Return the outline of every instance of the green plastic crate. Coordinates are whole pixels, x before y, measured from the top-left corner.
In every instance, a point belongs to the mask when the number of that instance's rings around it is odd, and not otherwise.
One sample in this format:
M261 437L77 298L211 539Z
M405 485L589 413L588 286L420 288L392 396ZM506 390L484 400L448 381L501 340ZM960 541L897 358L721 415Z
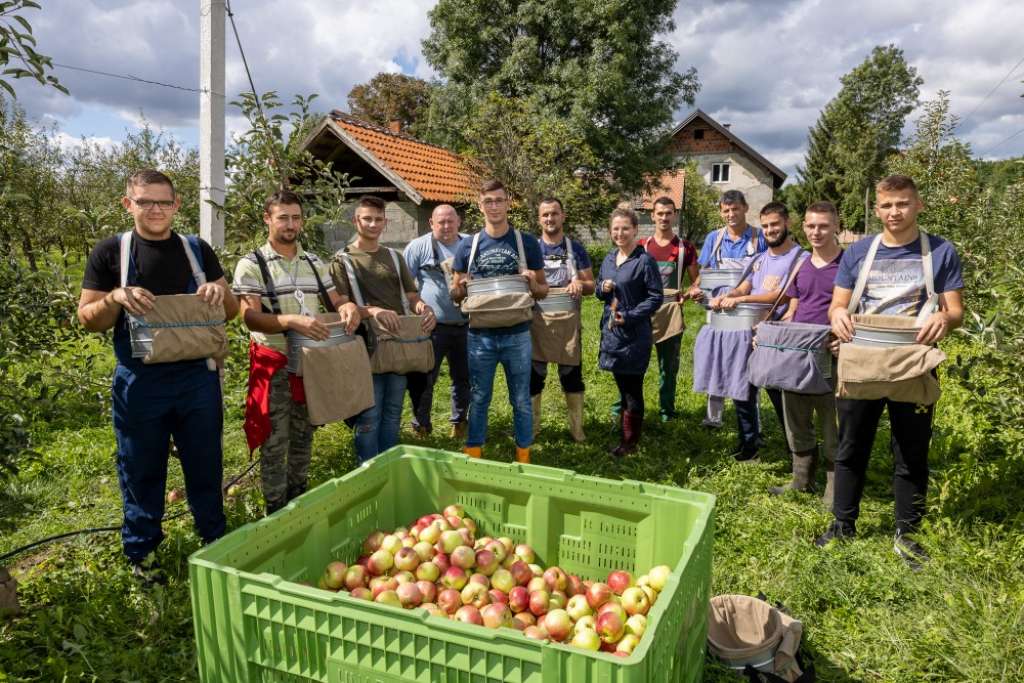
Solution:
M190 557L191 596L202 682L389 683L403 681L461 683L620 683L700 681L703 667L710 583L714 497L709 494L632 481L616 481L578 475L563 469L468 459L459 454L411 446L398 446L342 477L325 483L270 517L238 529ZM642 573L661 563L673 567L672 577L649 614L648 631L629 659L531 640L512 629L487 629L427 615L425 611L397 609L302 585L298 581L314 581L331 558L354 562L364 539L372 530L393 528L457 502L478 522L480 535L507 536L534 547L543 566L555 565L585 578L603 581L613 568Z

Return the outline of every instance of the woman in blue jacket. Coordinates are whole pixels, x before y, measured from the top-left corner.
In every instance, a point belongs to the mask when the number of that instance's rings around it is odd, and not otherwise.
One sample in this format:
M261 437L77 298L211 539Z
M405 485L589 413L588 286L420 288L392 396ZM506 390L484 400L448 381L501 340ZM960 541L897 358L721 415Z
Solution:
M610 236L615 248L605 258L600 269L596 296L605 303L601 321L601 338L598 367L612 372L619 390L623 409L620 420L620 444L611 451L614 455L621 456L634 451L640 439L644 414L643 381L649 362L653 341L651 318L662 304L663 296L662 281L655 261L638 243L638 217L632 210L620 208L611 213Z

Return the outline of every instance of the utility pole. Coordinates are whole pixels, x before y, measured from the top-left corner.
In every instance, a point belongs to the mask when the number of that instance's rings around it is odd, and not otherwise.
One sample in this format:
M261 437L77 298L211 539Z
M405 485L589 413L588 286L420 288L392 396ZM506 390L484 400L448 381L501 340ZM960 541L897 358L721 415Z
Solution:
M224 213L216 207L224 205L225 189L225 0L200 0L200 132L200 236L214 247L224 247Z

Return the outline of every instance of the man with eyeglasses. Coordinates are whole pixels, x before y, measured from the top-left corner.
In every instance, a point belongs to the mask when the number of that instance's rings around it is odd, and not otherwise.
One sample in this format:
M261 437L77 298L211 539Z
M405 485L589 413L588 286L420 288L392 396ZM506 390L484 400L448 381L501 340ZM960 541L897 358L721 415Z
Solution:
M435 364L431 373L408 373L407 386L413 410L412 428L417 437L426 437L432 433L431 413L433 398L433 389L439 375L442 361L447 358L451 382L451 438L465 439L468 415L470 388L467 347L467 320L450 296L451 264L460 240L464 237L459 231L461 219L452 205L440 204L433 210L430 220L430 232L410 241L404 251L404 259L419 288L421 298L436 312L437 324L432 334Z
M223 306L226 321L238 314L238 303L229 288L217 256L206 242L194 236L181 236L171 228L180 204L171 180L164 174L147 168L129 177L121 204L134 220L134 231L103 240L94 247L86 264L78 310L79 321L89 331L102 332L113 328L116 365L112 387L112 417L118 447L117 466L124 507L122 543L135 577L147 583L167 581L154 555L163 537L161 526L170 442L173 437L185 479L186 492L197 533L205 544L224 534L225 520L222 505L222 393L218 373L211 370L205 359L149 364L133 356L127 314L141 317L153 308L156 296L193 293L213 306Z

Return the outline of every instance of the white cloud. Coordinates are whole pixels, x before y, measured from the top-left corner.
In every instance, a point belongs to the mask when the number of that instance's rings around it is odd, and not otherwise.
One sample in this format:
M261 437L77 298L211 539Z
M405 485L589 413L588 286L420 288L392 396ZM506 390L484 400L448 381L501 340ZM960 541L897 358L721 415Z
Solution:
M104 136L97 136L75 137L65 132L58 132L50 138L64 151L68 152L85 147L100 147L106 150L110 150L117 144L112 138Z

